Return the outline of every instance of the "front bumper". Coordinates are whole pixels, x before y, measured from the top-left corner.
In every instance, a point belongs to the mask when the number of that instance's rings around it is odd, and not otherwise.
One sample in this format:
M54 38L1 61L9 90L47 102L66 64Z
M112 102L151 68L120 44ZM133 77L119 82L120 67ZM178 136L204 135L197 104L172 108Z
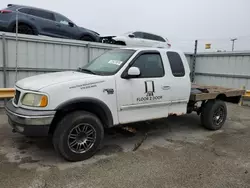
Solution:
M8 101L5 107L6 113L8 117L9 123L15 132L17 132L27 136L48 136L50 126L52 122L55 115L55 111L43 111L31 110L15 107L12 102L12 100L11 100L9 101Z

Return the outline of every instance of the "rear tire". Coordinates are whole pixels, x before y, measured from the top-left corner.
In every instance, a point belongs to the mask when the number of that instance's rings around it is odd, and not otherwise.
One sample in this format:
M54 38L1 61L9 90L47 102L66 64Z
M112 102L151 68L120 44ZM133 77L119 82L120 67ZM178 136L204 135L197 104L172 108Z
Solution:
M59 122L53 135L53 144L56 152L57 152L65 159L72 162L85 160L93 156L97 151L103 139L104 135L104 130L103 126L101 122L97 116L91 113L84 111L76 111L67 115Z
M226 120L227 116L227 108L225 102L220 100L210 100L203 105L205 106L202 106L201 116L201 122L203 126L207 129L212 130L219 130L224 124Z
M29 26L24 24L20 24L19 26L18 24L18 33L22 34L33 35L34 35L34 33L33 29ZM16 33L16 25L13 29L13 32Z

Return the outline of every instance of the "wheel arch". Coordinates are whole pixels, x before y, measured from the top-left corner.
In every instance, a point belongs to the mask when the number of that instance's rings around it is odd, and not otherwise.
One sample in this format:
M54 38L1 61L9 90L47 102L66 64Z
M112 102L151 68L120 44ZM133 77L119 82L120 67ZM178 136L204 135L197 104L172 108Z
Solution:
M82 33L79 38L80 39L84 37L90 37L95 43L96 41L96 39L92 34L88 33Z
M35 35L38 35L39 33L37 27L33 24L29 22L23 20L19 20L18 23L20 25L26 25L33 29ZM16 24L16 21L14 21L10 24L9 29L11 31L13 31Z
M115 40L115 44L120 45L126 46L126 42L125 42L121 40Z
M104 128L108 128L113 126L113 117L111 111L107 105L102 101L98 99L94 98L86 97L88 98L78 98L69 100L59 105L56 109L56 113L49 131L51 133L53 133L56 127L58 122L61 120L61 116L62 117L68 113L78 110L84 110L94 114L100 119L103 124Z

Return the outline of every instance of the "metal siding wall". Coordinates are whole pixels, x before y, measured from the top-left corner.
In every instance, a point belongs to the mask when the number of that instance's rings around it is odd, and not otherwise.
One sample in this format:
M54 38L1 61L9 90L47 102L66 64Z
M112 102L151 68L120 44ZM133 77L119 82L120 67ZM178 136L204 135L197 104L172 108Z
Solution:
M1 35L0 38L0 67L3 67L3 43Z
M195 81L197 84L208 85L213 85L226 87L231 88L242 88L244 85L249 91L250 87L250 81L249 79L237 78L230 78L220 77L208 76L196 75L195 80Z
M102 54L108 50L106 49L98 48L90 47L89 50L90 48L90 53L89 51L90 57L90 61L91 61Z
M3 75L3 71L0 70L0 88L4 88L4 86L3 79L4 79Z
M246 52L243 53L236 52L232 53L219 54L217 53L203 54L198 54L196 61L196 71L195 82L199 84L212 85L222 86L226 87L235 88L240 88L244 86L248 89L250 89L250 73L249 75L250 67L250 52L246 53Z
M16 64L16 43L18 46L17 64L18 68L17 75L17 80L19 80L31 76L44 73L57 71L77 69L79 67L83 66L88 63L88 61L93 59L100 55L106 51L117 47L117 46L105 44L97 43L90 43L82 41L70 40L45 37L19 35L17 44L16 41L15 34L10 33L6 33L7 67L7 87L14 87L16 74L15 70ZM2 82L3 78L3 70L0 73L0 87L4 87ZM2 41L0 41L0 57L2 56L3 49L2 45ZM2 67L2 59L0 58L0 63L0 67ZM2 35L0 32L0 38Z
M2 36L0 36L0 68L3 68L3 45ZM3 88L4 86L4 82L3 71L4 70L0 69L0 88Z
M186 57L189 64L190 69L191 68L192 60L192 55L190 54L185 54Z
M214 56L197 56L196 63L196 72L199 73L208 73L223 74L242 75L249 75L250 63L250 53L249 56L220 56L222 57Z
M84 65L106 51L117 47L119 46L97 43L89 43L81 41L60 39L47 37L18 35L18 67L17 78L18 80L23 78L43 73L50 72L75 69ZM197 54L196 67L196 73L195 82L199 84L224 86L226 87L239 88L245 85L247 89L250 89L250 76L249 72L250 68L250 52L235 52L233 53L209 53ZM16 52L16 45L15 34L10 33L6 33L7 67L7 87L14 87L15 82ZM0 33L0 67L3 67L3 56L2 33ZM189 62L190 67L192 67L192 54L186 54L187 61ZM0 88L4 87L3 82L3 72L1 68L0 73Z

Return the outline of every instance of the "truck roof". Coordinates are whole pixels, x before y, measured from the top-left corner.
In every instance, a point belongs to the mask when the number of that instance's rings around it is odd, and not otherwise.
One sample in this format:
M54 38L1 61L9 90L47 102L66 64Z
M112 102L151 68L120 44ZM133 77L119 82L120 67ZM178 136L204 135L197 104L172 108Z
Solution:
M153 50L161 52L174 51L180 53L184 53L181 51L176 49L170 48L161 48L147 47L123 47L119 49L126 49L131 50L142 51Z

